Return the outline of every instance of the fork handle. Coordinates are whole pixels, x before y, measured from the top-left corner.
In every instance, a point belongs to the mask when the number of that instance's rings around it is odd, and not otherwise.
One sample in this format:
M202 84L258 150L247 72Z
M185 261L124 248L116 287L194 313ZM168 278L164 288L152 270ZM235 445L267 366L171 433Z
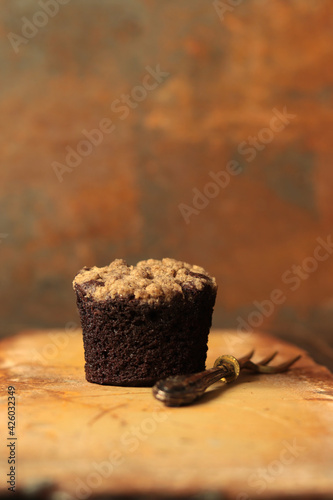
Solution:
M202 395L207 388L214 383L220 380L225 383L231 382L238 377L240 370L240 366L236 358L232 356L226 355L218 358L215 362L213 368L198 373L187 375L182 375L172 376L157 382L153 388L153 394L155 398L162 402L167 406L179 406L191 403Z

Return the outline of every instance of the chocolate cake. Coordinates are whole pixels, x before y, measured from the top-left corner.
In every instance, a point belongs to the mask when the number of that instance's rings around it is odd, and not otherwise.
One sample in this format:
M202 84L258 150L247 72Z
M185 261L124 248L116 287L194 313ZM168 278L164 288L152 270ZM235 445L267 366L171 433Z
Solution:
M100 268L84 268L78 273L73 282L83 333L86 379L90 382L101 384L129 386L151 386L160 379L171 375L192 373L204 370L206 357L208 336L217 289L216 282L203 268L165 257L162 261L151 259L139 262L136 266L130 266L123 260L117 259L108 266Z

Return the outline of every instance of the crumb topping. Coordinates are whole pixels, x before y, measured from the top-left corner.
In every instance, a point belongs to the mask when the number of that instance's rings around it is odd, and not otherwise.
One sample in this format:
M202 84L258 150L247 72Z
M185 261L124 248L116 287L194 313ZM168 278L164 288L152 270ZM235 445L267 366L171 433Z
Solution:
M216 280L212 277L201 267L172 259L165 258L161 260L150 259L138 262L136 266L129 266L124 259L115 259L109 266L101 267L84 268L78 273L73 282L74 290L79 284L85 291L86 295L97 301L101 301L119 296L134 298L151 302L157 301L163 298L168 300L178 294L183 295L183 289L190 288L200 290L207 284L216 289Z

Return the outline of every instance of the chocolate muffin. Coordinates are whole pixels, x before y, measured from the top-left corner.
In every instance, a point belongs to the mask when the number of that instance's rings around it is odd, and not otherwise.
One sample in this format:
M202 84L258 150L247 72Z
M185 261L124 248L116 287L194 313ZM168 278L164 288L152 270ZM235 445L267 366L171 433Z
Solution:
M207 274L203 268L168 258L160 260L151 259L139 262L136 266L130 266L123 260L117 259L108 266L100 268L84 268L78 273L73 282L83 333L86 380L100 384L128 386L152 386L158 380L172 375L198 372L205 369L208 336L211 323L217 288L215 279Z

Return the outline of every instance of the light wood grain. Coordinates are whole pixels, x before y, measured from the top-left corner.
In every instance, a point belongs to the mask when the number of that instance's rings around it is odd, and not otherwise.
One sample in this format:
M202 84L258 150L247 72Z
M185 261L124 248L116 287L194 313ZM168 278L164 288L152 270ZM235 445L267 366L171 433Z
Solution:
M197 404L187 407L166 409L154 399L149 388L127 388L95 385L85 381L83 367L83 353L81 332L50 331L26 332L1 342L1 378L2 386L1 409L1 489L6 489L3 471L7 472L6 427L7 385L15 385L18 401L17 412L18 464L17 486L23 490L46 480L57 490L68 493L69 498L86 498L103 493L190 495L202 492L224 493L229 498L240 500L275 497L284 498L294 494L299 498L333 498L333 418L332 414L333 379L328 370L316 364L302 352L303 357L289 373L274 375L241 375L237 382L229 386L215 385ZM279 349L278 363L300 352L298 348L261 333L254 333L241 337L236 332L214 331L210 336L207 366L211 366L218 355L228 353L239 357L254 347L259 357Z

